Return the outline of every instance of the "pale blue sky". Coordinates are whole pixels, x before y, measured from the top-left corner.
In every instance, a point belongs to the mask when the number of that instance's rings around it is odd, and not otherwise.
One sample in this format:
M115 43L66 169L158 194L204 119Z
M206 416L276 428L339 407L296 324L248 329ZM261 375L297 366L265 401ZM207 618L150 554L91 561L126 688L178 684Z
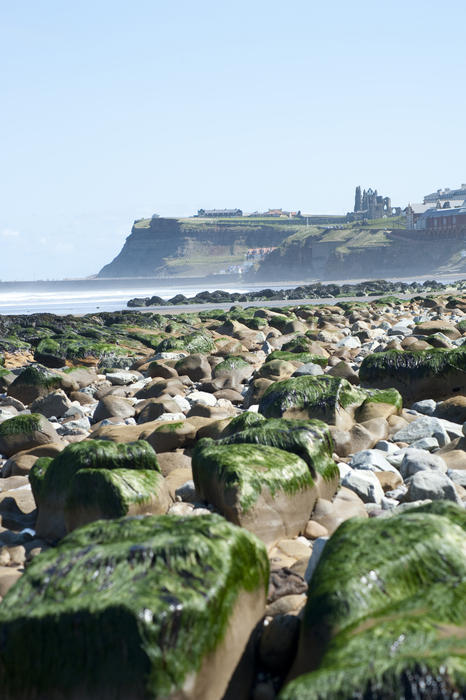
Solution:
M465 0L451 0L446 7L428 0L377 2L336 0L326 3L309 0L164 1L158 0L79 0L73 3L60 0L0 1L0 279L37 279L88 276L115 257L136 218L157 212L166 216L190 215L200 207L240 207L247 211L279 206L314 213L347 211L352 207L355 184L374 187L402 206L439 187L466 183Z

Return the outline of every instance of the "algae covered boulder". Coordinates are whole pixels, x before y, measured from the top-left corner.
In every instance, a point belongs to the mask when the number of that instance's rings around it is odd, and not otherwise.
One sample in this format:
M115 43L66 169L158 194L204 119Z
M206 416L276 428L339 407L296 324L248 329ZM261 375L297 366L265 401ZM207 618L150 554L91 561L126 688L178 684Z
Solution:
M15 416L0 423L0 454L9 457L20 451L26 450L40 445L59 441L59 438L53 426L45 417L40 414L33 413L31 414L23 414Z
M255 533L268 545L272 545L282 537L293 537L303 530L309 518L317 496L315 484L306 462L295 454L270 446L258 444L219 444L209 439L199 441L194 451L192 460L193 478L197 491L204 500L211 504L230 521Z
M328 426L320 420L307 420L263 419L245 427L241 430L235 431L218 441L221 444L236 444L245 443L272 446L298 455L307 463L314 481L319 488L319 496L328 499L332 499L339 482L339 469L332 458L333 448L333 443ZM243 417L239 416L232 423ZM231 422L227 429L231 429Z
M354 410L363 403L367 396L365 392L353 386L346 380L341 378L325 376L300 376L281 381L275 382L267 388L259 403L259 411L268 418L288 418L295 419L316 418L342 429L350 427L353 422Z
M453 350L433 349L428 350L406 351L392 350L367 356L362 362L359 372L361 383L365 386L372 386L381 389L393 387L401 393L405 402L410 403L428 398L438 399L445 399L456 394L464 394L466 390L466 350L461 348Z
M52 460L39 459L30 472L30 481L38 509L36 529L39 536L51 540L59 539L68 531L99 518L113 518L135 513L165 513L171 503L160 471L155 453L149 444L142 440L131 443L119 443L103 440L88 440L69 445Z
M286 686L280 695L281 700L364 698L461 698L466 692L466 552L466 514L463 508L442 501L389 517L363 520L353 519L343 523L328 542L310 582L297 657L290 676L295 679Z
M52 391L61 387L62 381L60 375L51 372L45 368L39 365L30 365L25 368L8 387L7 394L19 400L26 405L40 397L44 396Z
M36 558L16 585L3 600L0 613L2 636L0 644L0 697L5 698L30 698L62 700L145 700L150 699L217 700L222 697L254 627L263 614L268 577L268 561L264 546L251 534L214 515L193 518L167 516L120 519L93 523L70 534L59 545Z

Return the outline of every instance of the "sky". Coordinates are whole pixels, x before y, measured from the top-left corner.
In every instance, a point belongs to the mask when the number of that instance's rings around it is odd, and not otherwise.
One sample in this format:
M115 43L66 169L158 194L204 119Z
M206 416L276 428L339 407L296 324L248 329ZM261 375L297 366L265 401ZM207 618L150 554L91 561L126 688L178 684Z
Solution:
M119 252L134 220L147 215L187 216L202 208L241 207L245 212L279 207L311 213L343 213L353 208L355 185L376 188L396 205L404 206L441 187L455 187L466 181L466 110L464 33L466 10L464 0L450 0L447 12L429 0L393 0L389 3L339 0L325 3L312 0L237 0L233 2L178 0L81 0L72 3L61 0L0 0L0 280L55 279L91 276Z

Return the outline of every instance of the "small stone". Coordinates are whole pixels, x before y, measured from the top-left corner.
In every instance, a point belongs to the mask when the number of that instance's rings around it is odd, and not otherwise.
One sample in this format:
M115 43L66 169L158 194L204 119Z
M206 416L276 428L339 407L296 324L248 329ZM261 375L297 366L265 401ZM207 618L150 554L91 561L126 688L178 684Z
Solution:
M307 524L304 531L304 536L311 540L315 540L321 537L328 537L328 530L322 525L312 520L310 520Z

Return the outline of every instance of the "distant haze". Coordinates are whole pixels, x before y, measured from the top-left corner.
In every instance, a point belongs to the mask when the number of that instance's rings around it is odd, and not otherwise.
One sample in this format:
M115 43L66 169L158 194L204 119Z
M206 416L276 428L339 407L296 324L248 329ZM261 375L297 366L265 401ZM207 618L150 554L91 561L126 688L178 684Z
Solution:
M96 272L117 254L135 218L152 215L178 216L194 214L198 208L241 207L244 212L279 207L313 213L343 213L354 207L354 186L373 187L401 207L438 188L466 183L465 92L461 84L465 69L464 34L466 7L464 0L452 0L445 11L430 0L393 1L385 4L364 1L320 3L303 0L238 0L233 3L184 0L93 1L29 0L25 2L0 2L1 109L0 114L0 279L38 279L86 276Z

